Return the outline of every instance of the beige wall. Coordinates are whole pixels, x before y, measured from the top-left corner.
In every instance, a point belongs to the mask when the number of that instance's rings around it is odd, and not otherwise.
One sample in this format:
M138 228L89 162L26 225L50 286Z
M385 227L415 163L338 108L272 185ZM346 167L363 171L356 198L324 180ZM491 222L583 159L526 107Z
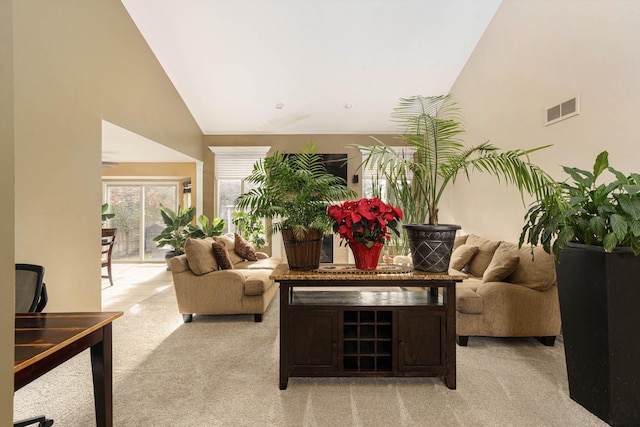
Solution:
M15 229L11 205L6 205L0 232L3 242L0 267L5 279L0 306L0 365L0 418L7 417L7 399L14 393L10 381L6 381L8 355L4 352L12 347L13 334L6 330L14 325L5 318L13 313L13 291L8 289L13 268L13 232L20 238L15 240L15 262L28 262L45 265L49 298L48 311L100 310L101 306L100 279L100 246L96 243L100 228L101 180L101 139L103 119L202 161L202 134L180 97L156 60L119 0L57 0L53 1L23 0L8 2L1 0L2 41L10 40L11 31L4 21L13 14L13 76L15 131L13 139L9 131L2 130L2 200L10 201L15 187ZM2 45L2 82L12 79L6 68L12 58ZM5 140L15 144L15 186L4 189L13 179L12 153L13 147L5 148ZM2 96L3 104L10 94L3 83ZM1 419L0 424L9 425L8 421Z
M2 277L0 305L0 425L7 426L12 424L13 378L14 307L15 289L13 284L15 271L14 262L14 158L13 93L12 82L13 78L12 29L12 0L0 0L0 198L3 202L3 210L0 223L0 239L3 243L0 247L0 277Z
M100 310L100 248L92 237L100 234L99 206L101 202L101 126L104 119L198 159L202 158L202 136L200 130L123 7L118 0L83 1L59 0L51 2L21 1L15 3L15 53L16 137L16 235L16 261L44 264L50 295L48 311ZM44 180L41 171L53 171Z
M596 154L605 149L609 151L611 165L625 172L640 172L640 125L637 120L640 110L640 56L637 46L640 39L640 2L629 0L604 1L555 0L504 0L484 35L457 80L452 90L465 118L467 133L465 138L468 145L490 140L501 148L530 148L551 143L553 147L532 155L532 159L557 178L564 178L559 165L575 166L591 170ZM450 194L441 210L449 212L449 220L462 224L466 232L483 234L491 237L513 240L519 236L525 210L517 191L498 185L494 180L473 178L471 185L461 180ZM581 115L544 127L545 110L579 93L581 97Z

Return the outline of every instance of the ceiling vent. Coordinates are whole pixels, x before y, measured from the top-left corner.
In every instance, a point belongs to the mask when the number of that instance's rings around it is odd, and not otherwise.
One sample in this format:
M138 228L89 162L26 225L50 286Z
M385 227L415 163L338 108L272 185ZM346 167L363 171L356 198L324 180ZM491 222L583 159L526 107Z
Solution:
M546 120L545 125L549 125L557 122L574 116L580 114L580 100L579 95L559 104L549 108L546 111Z

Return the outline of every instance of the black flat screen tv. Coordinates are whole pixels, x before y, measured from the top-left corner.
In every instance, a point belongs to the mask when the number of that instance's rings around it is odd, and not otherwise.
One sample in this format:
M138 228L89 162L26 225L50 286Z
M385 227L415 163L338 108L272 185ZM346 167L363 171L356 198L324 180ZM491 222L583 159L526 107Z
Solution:
M322 162L327 172L335 176L343 178L346 183L348 175L347 166L347 162L346 164L348 158L347 154L319 154L322 158ZM294 156L296 155L292 153L287 155Z
M323 159L323 163L327 171L328 172L335 176L340 177L347 181L348 174L347 167L347 154L321 154Z

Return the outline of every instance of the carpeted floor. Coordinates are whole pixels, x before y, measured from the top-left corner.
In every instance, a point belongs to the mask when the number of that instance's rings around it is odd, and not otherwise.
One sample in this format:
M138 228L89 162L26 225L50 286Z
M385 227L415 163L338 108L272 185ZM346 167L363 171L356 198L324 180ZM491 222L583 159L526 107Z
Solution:
M488 426L554 426L563 427L607 426L603 422L569 398L562 342L548 348L533 339L507 339L471 338L468 347L458 347L457 390L449 390L439 378L394 379L290 378L287 391L278 390L279 325L277 296L261 323L253 323L253 316L196 316L193 323L183 324L177 311L173 287L165 287L156 294L135 305L114 322L114 417L116 426ZM54 419L56 427L82 427L95 425L89 354L85 352L15 393L15 420L42 413Z

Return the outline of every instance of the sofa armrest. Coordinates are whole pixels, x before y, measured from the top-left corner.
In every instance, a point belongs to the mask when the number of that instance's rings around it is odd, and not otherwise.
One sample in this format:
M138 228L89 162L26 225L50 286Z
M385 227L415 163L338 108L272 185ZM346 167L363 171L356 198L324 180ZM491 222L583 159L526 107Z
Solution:
M269 257L269 255L267 253L258 251L257 253L256 251L256 257L258 260L263 259L268 259Z
M248 296L256 296L264 294L267 290L273 286L275 282L269 277L272 271L270 270L246 270L245 273L244 294Z
M170 259L171 272L175 273L180 273L190 269L189 266L186 255L182 254L183 255L176 256Z
M480 314L483 312L483 298L471 289L467 287L456 287L456 310L463 313Z

